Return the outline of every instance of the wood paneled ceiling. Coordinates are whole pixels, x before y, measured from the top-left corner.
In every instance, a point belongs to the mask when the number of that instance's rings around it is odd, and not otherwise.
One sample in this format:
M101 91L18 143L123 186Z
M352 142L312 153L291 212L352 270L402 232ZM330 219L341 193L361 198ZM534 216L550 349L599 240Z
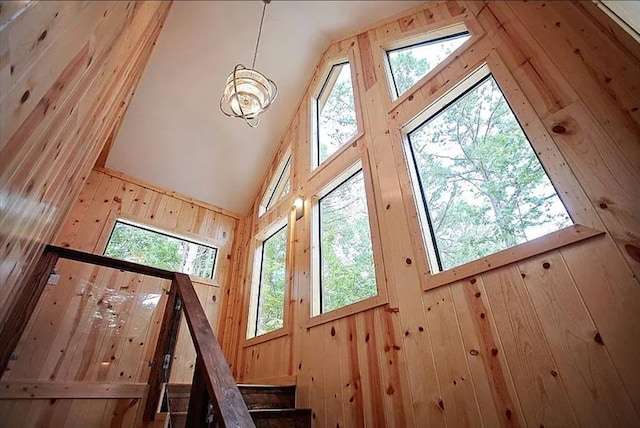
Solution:
M218 104L226 77L236 63L251 64L262 6L261 0L247 1L180 1L174 3L109 155L106 166L153 183L242 214L247 212L277 145L294 113L306 85L322 53L332 41L354 33L380 20L417 5L421 1L272 1L267 10L256 67L279 85L279 99L263 116L259 128L251 129L240 120L225 117L219 110Z

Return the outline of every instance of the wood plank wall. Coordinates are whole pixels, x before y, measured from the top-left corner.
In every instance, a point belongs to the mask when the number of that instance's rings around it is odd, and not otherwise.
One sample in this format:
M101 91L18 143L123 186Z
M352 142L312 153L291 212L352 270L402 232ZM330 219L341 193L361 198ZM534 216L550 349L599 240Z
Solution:
M81 188L113 127L128 105L170 8L171 2L70 1L32 1L28 2L2 2L0 33L0 181L2 196L2 217L0 221L0 325L6 315L45 244L51 242Z
M61 278L59 284L47 286L0 384L0 390L6 392L26 383L36 383L39 387L29 390L40 396L48 389L54 389L43 399L10 399L0 394L0 426L132 426L143 394L133 397L122 397L121 387L145 384L149 374L149 364L154 352L170 281L62 260L57 267ZM54 244L102 255L116 218L128 219L213 245L218 249L214 278L210 280L194 278L194 286L213 328L217 330L219 310L224 303L223 287L228 287L232 265L231 258L239 216L184 196L149 185L120 173L100 168L90 173L64 224L57 233ZM183 316L172 366L171 383L191 383L195 362L195 351ZM86 400L87 393L84 388L93 388L102 394L93 400ZM24 424L16 423L28 412L31 418ZM107 384L110 390L106 393L96 385ZM75 382L92 382L79 387Z
M640 281L640 196L640 46L589 2L428 2L403 16L393 17L361 33L331 45L321 59L283 139L249 217L242 220L236 266L224 328L225 349L239 381L297 376L299 407L313 407L314 427L352 426L637 426L640 416ZM398 129L482 63L488 63L526 131L575 222L606 233L426 291L422 288L430 279ZM380 228L376 254L380 254L389 303L307 329L310 301L310 228L309 201L324 183L358 158L362 158L375 209L369 211ZM245 340L256 233L290 212L293 196L302 195L307 203L304 219L288 223L294 228L289 255L292 288L285 315L285 335L259 343ZM356 103L361 115L363 136L315 172L310 171L310 97L322 81L327 64L340 57L351 57L356 83ZM412 37L463 20L477 39L394 103L389 94L381 46ZM282 155L291 144L293 156L291 196L258 219L258 203Z

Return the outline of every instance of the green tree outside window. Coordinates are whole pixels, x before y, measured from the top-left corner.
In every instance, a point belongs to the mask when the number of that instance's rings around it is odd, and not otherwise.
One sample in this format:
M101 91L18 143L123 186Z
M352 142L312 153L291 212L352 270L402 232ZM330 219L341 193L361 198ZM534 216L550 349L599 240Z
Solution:
M277 329L283 327L284 315L284 299L286 280L287 227L285 226L264 241L262 247L262 256L258 298L256 328L255 335L257 336Z
M104 253L106 256L168 270L185 273L204 278L212 278L217 252L215 248L193 242L123 222L117 220Z
M321 311L326 312L375 296L377 291L370 230L363 172L361 170L321 199L319 203L320 226Z
M502 250L571 225L572 221L495 80L490 75L409 134L410 150L417 173L434 243L437 250L439 269L445 270Z

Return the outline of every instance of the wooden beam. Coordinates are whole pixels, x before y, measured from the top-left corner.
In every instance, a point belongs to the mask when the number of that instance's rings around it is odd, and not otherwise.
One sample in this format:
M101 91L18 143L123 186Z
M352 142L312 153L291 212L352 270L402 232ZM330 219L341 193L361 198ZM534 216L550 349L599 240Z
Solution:
M202 309L197 296L188 276L180 273L176 273L174 282L183 301L186 318L196 350L202 362L204 379L211 400L220 419L216 421L222 426L249 427L255 426L229 368L227 362L217 341L210 325Z
M91 398L96 399L143 398L147 388L147 384L137 383L128 384L118 383L62 382L46 382L5 381L0 383L0 399L5 400L38 399L84 399Z
M15 347L18 343L42 293L50 275L57 262L59 257L57 253L45 250L29 280L20 291L20 294L12 308L2 327L0 334L0 376L5 370L11 355Z

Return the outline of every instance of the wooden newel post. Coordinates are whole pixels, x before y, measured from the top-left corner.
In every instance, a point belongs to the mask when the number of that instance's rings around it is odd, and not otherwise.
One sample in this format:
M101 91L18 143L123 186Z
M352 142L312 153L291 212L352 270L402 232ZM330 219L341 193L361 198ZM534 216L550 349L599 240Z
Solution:
M170 289L163 316L160 332L156 346L148 382L149 387L143 417L143 421L150 421L154 420L161 394L161 386L165 380L165 370L166 374L167 382L169 377L182 309L182 303L178 289L173 279Z

